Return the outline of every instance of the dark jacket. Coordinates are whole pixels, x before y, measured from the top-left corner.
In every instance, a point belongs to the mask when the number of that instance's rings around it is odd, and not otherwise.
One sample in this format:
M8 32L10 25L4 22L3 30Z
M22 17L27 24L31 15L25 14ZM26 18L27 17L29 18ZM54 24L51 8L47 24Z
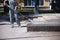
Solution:
M4 6L4 10L5 14L7 12L9 12L9 8L5 5ZM9 5L9 2L8 1L4 2Z

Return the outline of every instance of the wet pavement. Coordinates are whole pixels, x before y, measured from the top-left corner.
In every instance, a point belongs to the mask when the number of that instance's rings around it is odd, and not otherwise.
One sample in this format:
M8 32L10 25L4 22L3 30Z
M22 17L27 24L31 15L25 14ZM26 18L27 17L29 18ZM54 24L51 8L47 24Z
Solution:
M14 23L15 27L13 28L10 27L10 22L9 21L5 21L6 18L4 17L0 17L0 39L9 40L60 40L60 32L46 32L42 31L38 32L27 32L27 27L17 27L16 23ZM21 20L22 25L24 22L24 24L28 24L28 22L26 21L22 22ZM58 15L58 14L57 13L57 15ZM60 16L59 15L59 17L60 17ZM46 18L46 20L47 20L47 19ZM50 19L49 18L49 20L50 20ZM3 21L2 22L2 20L3 20Z

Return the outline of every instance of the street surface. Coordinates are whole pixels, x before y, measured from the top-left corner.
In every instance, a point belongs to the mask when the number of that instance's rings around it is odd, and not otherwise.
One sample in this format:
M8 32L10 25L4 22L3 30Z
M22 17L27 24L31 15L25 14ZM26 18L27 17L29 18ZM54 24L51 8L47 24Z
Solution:
M15 22L14 25L16 27L12 28L10 27L10 23L8 19L6 22L5 18L6 19L5 17L0 17L0 39L9 40L60 40L60 32L46 32L42 31L38 32L27 32L27 27L17 27L17 24ZM37 19L42 19L39 21L53 21L51 20L56 21L60 21L60 14L42 14L40 15L44 17L40 18ZM21 21L21 25L24 26L22 25L27 25L29 22L28 23L25 19L25 21ZM38 21L39 20L33 19L34 21Z

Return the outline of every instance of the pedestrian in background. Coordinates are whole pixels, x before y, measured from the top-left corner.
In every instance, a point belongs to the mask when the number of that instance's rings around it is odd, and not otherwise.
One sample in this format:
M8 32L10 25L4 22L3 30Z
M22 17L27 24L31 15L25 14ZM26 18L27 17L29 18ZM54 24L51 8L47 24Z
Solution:
M52 4L53 0L50 0L50 11L52 8Z
M9 10L9 9L6 5L6 4L10 5L9 4L8 0L3 0L4 9L4 13L5 15L8 14Z

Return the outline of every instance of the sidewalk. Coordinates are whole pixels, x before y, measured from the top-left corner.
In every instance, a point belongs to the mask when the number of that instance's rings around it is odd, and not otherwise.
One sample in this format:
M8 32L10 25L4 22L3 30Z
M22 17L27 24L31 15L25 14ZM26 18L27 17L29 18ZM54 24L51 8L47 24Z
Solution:
M60 39L60 32L40 32L42 31L38 32L27 32L27 28L25 27L20 28L20 27L11 28L9 25L9 22L2 22L7 24L5 25L0 25L0 39L11 40L56 40Z
M0 39L11 40L60 40L60 32L41 32L43 31L37 32L27 32L27 28L25 27L20 28L20 27L11 28L9 25L0 25Z
M27 27L17 27L16 23L14 24L15 26L15 28L11 28L10 26L10 22L8 21L1 21L0 24L0 39L11 40L60 40L60 32L46 32L42 31L38 32L27 32ZM23 23L23 22L22 21L22 23Z

